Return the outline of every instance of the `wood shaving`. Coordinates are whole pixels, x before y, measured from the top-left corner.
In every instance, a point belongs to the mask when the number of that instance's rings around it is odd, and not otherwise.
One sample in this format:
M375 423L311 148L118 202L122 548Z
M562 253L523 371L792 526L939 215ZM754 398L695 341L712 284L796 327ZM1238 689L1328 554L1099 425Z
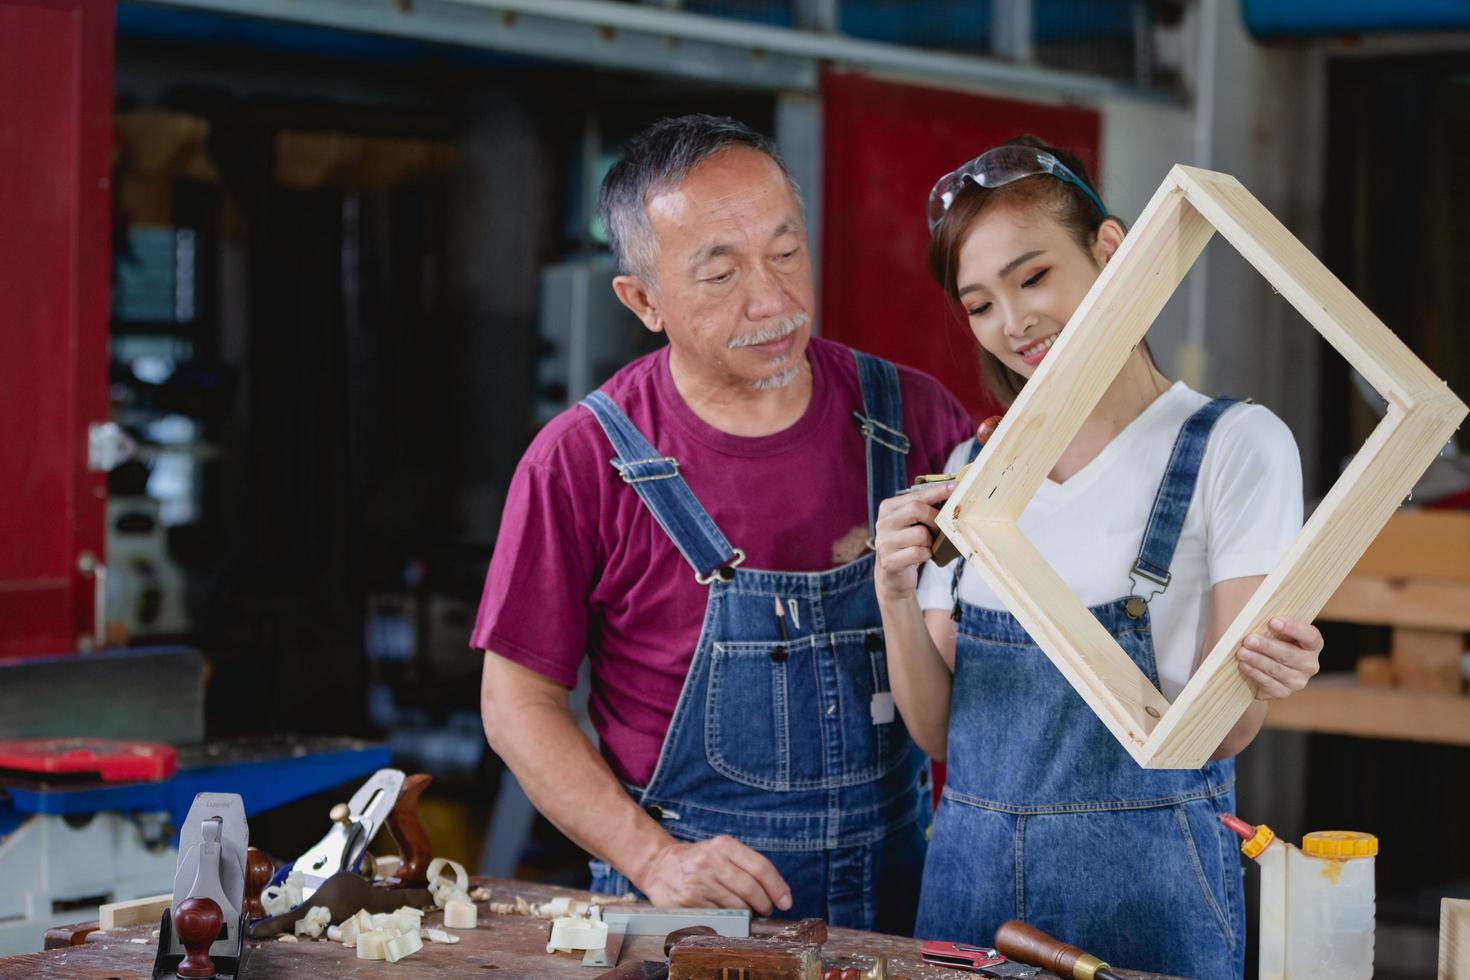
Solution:
M591 904L601 906L635 903L639 900L632 893L623 895L594 894L591 899Z

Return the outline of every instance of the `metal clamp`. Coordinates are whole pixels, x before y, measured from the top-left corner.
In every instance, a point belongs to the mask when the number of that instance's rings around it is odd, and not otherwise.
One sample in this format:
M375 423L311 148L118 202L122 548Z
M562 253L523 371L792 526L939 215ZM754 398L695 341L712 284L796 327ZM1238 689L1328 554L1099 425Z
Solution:
M735 575L735 568L744 562L746 555L742 549L736 548L734 558L729 562L716 568L708 575L695 574L696 581L701 585L710 585L717 579L723 582L732 581Z

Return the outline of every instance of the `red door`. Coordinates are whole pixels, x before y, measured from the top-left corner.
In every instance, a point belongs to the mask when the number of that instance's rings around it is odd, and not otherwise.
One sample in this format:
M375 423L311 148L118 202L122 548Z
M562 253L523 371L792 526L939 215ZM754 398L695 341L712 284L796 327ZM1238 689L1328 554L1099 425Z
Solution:
M103 561L105 474L88 469L88 426L108 419L107 374L114 13L112 0L0 0L0 285L0 553L0 658L77 650L94 632L94 577L83 573L84 556Z
M829 72L824 81L822 334L866 351L923 369L948 386L978 419L992 413L980 387L977 348L957 306L950 303L927 273L925 209L929 192L939 177L996 143L1025 132L1077 152L1096 177L1101 120L1096 110L1045 105L893 83L849 73Z

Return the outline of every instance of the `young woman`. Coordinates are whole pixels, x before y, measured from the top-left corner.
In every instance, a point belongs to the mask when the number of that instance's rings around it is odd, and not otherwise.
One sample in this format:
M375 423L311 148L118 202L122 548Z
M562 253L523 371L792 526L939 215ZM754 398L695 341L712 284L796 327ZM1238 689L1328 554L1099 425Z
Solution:
M916 933L925 938L988 943L1000 922L1017 917L1122 966L1198 978L1242 975L1245 918L1237 841L1216 819L1233 808L1233 756L1254 739L1270 700L1298 691L1317 670L1322 636L1310 625L1274 619L1268 635L1248 637L1238 660L1258 697L1203 769L1145 771L1133 761L972 568L926 564L936 514L951 490L941 488L888 499L876 524L876 576L892 689L909 731L931 757L948 760L948 775L925 866ZM1165 696L1172 700L1295 536L1302 521L1300 460L1289 429L1265 408L1207 397L1165 377L1144 345L1138 346L1019 521L1029 538ZM987 385L1007 405L1019 393L1125 236L1124 226L1107 213L1077 158L1024 136L989 151L939 181L930 200L930 272L962 306L978 341ZM954 471L978 450L973 441L956 449L948 469Z

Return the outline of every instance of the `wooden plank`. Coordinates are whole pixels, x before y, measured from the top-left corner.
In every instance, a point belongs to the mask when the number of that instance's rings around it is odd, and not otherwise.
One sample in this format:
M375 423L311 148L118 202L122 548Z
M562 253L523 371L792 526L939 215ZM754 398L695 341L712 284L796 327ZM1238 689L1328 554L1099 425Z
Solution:
M1419 580L1434 579L1470 584L1470 513L1455 511L1419 510L1399 512L1391 519L1354 568L1353 577L1368 575Z
M1437 974L1438 980L1470 980L1470 900L1463 899L1443 898L1441 904L1439 955Z
M1359 686L1352 677L1328 675L1316 678L1303 690L1286 699L1271 702L1266 724L1274 728L1418 742L1470 746L1470 697L1406 691L1400 688L1371 688Z
M1470 632L1470 584L1395 578L1378 575L1362 575L1355 571L1341 585L1324 606L1318 618L1328 621L1464 632Z
M170 907L172 900L172 893L100 905L98 920L100 929L107 930L144 925L157 926L164 911Z
M940 527L967 556L1093 710L1143 767L1196 768L1203 765L1253 700L1255 691L1239 674L1236 657L1241 641L1276 615L1307 622L1316 617L1466 414L1467 408L1423 363L1232 177L1176 166L1064 329L1053 351L1037 370L938 518ZM1220 231L1389 401L1389 410L1287 553L1230 625L1180 695L1138 748L1136 734L1147 730L1129 703L1148 682L1112 639L1101 632L1063 582L1015 529L1015 523L1201 249L1214 227Z

